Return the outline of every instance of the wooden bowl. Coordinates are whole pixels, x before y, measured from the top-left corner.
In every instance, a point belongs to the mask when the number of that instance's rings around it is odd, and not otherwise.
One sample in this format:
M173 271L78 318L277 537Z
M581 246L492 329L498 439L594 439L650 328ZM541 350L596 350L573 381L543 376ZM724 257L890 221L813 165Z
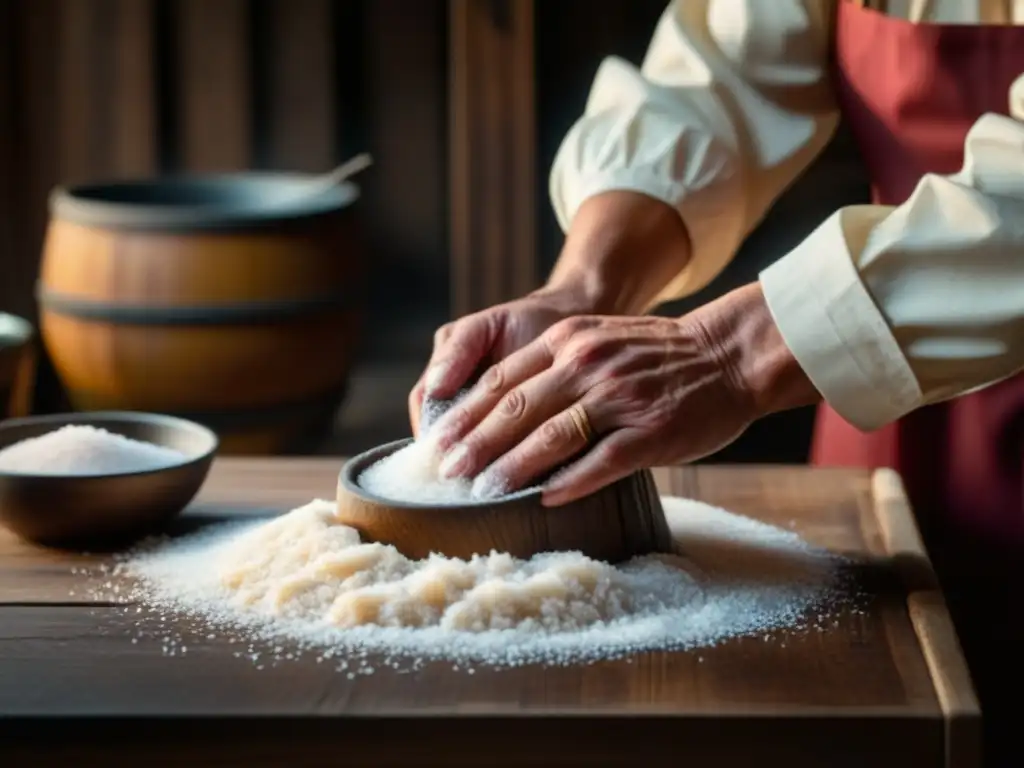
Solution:
M343 399L358 336L364 262L357 187L350 182L308 199L300 199L310 177L297 174L243 173L230 175L170 178L83 185L54 191L38 289L41 335L73 410L121 410L165 413L197 421L218 431L224 453L275 453L298 449L325 429Z
M359 476L374 463L411 443L409 438L380 446L350 459L340 473L336 511L340 521L358 530L365 539L391 544L409 558L420 559L434 553L466 559L476 554L485 555L495 549L525 559L542 552L579 551L594 559L615 563L643 554L671 551L671 537L651 472L641 471L621 480L592 495L558 508L542 507L540 488L526 489L499 499L454 505L418 504L382 498L366 491L358 483Z
M0 312L0 419L14 417L28 416L31 412L36 363L34 343L35 335L31 324L19 317Z
M128 437L181 451L186 457L181 463L149 471L113 473L100 475L63 475L19 473L0 471L0 522L21 538L43 545L71 549L96 551L117 548L158 530L187 506L203 485L218 447L217 435L203 426L180 419L156 414L107 412L86 414L61 414L0 421L0 449L71 424L89 425Z

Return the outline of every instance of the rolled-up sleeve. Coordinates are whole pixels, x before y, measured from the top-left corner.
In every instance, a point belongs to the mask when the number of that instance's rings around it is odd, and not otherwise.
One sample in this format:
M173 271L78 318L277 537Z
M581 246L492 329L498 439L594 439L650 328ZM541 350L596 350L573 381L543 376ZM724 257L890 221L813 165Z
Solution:
M828 55L834 4L820 0L675 0L662 15L641 69L615 57L604 60L594 81L584 113L567 134L557 154L550 176L550 197L560 225L567 232L580 205L593 195L612 190L632 190L660 199L678 210L689 232L692 249L689 265L657 296L657 303L699 291L727 265L740 245L775 200L826 145L838 122L829 82Z
M977 121L966 138L963 170L950 176L926 175L903 206L857 206L838 211L796 249L762 273L761 282L768 305L787 345L826 401L850 423L864 430L879 428L920 406L947 399L996 382L1024 369L1024 75L1010 93L1015 118L986 114Z

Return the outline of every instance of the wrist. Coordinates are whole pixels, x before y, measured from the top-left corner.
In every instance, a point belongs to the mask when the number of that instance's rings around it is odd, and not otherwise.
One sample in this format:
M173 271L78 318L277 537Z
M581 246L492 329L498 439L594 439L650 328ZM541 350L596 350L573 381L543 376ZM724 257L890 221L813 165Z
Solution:
M593 314L640 314L649 309L663 289L688 264L690 253L689 236L677 211L668 204L642 193L621 190L602 193L587 200L576 212L560 257L544 290L571 294Z
M593 283L590 275L574 275L556 282L549 281L541 288L530 293L528 297L540 299L559 314L566 317L586 315L609 315L622 314L614 309L614 295Z
M552 276L543 287L532 294L548 298L559 310L565 311L569 315L618 315L639 314L642 310L634 312L632 306L599 269L575 268L571 270L562 270L557 276Z
M766 302L759 281L735 290L691 314L704 328L712 346L720 358L740 396L751 407L754 420L775 413L820 402L821 396L786 345Z

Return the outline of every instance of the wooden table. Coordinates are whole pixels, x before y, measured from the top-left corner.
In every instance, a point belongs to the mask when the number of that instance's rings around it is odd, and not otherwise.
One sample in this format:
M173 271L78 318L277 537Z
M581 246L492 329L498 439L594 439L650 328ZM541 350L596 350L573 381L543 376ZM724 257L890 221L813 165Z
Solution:
M157 642L136 642L135 618L119 606L92 603L77 587L71 568L90 558L39 551L0 533L0 752L3 765L174 765L441 765L452 766L559 765L814 766L870 768L978 765L979 711L952 627L897 479L892 473L796 468L703 467L657 471L662 490L705 500L782 526L793 524L808 540L873 562L900 580L895 588L877 587L861 610L842 614L833 629L772 640L751 637L697 652L657 653L589 666L460 672L438 662L406 675L386 670L352 679L309 658L262 669L234 656L224 638L190 641L186 656L166 657ZM315 497L331 497L340 462L321 459L220 459L189 515L215 517L290 509Z

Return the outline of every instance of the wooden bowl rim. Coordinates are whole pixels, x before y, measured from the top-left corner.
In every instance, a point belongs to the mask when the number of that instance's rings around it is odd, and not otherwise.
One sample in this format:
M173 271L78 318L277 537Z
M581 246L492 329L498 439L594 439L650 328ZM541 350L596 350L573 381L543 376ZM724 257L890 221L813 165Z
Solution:
M492 499L484 499L451 504L411 502L382 497L367 491L357 483L358 476L371 465L413 442L413 438L405 438L377 446L353 457L346 461L339 475L339 483L349 493L368 502L393 509L428 510L439 510L447 513L460 510L498 509L526 500L539 500L542 492L540 486L532 486L507 495Z
M14 444L3 442L8 431L21 427L39 425L53 425L53 429L74 424L89 425L99 422L105 423L118 422L155 425L195 434L205 438L208 442L207 448L197 455L185 459L180 462L145 470L114 472L100 474L72 475L49 473L17 472L0 469L0 478L15 480L23 479L50 483L57 482L84 482L108 480L112 478L149 476L177 470L210 461L219 449L219 439L216 433L201 424L183 418L161 414L129 411L93 411L80 413L64 413L14 418L0 421L0 450Z
M238 201L188 204L133 202L103 198L117 192L124 194L136 190L195 187L225 193L255 184L294 189L297 197L303 184L312 184L317 177L312 174L273 172L237 172L221 174L185 174L159 177L101 181L56 187L51 193L49 203L51 215L60 220L90 227L181 232L208 229L234 229L308 219L342 211L354 205L360 196L360 187L351 181L289 203L243 204Z

